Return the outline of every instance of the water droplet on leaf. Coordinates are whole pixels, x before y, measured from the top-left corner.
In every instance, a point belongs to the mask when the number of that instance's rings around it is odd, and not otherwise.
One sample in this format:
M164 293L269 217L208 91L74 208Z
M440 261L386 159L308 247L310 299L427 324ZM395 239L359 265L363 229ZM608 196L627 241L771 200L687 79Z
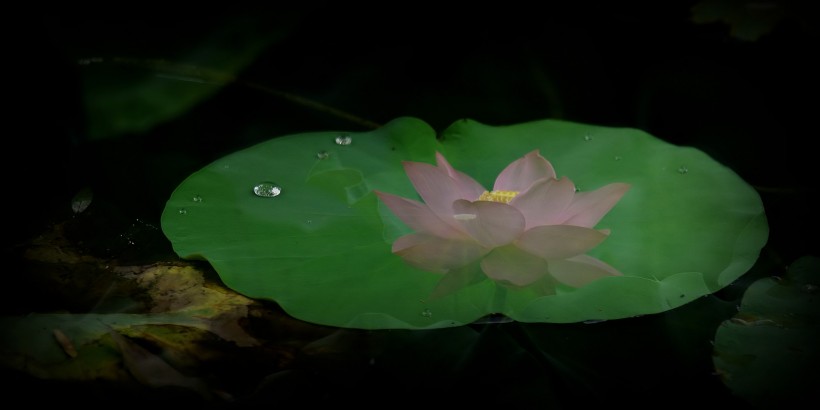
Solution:
M677 172L681 174L685 174L688 173L688 169L686 166L682 165L677 169Z
M592 140L593 138L593 137L589 135L585 135L584 138L585 142L586 140L587 142Z
M427 317L427 318L432 317L432 313L430 309L424 309L421 313L422 316Z
M335 143L339 145L350 145L352 142L352 137L346 134L341 134L335 138Z
M187 209L185 208L180 208L178 211L179 214L183 215L187 214Z
M253 187L254 194L260 197L275 197L281 194L282 188L276 184L271 182L261 182Z
M84 188L80 191L72 198L71 207L74 213L80 213L87 209L91 202L93 197L93 194L90 188Z
M202 202L203 199L202 198L200 195L194 195L192 199L193 199L194 202Z
M321 160L327 159L329 157L329 153L326 151L319 151L316 155L317 158Z
M614 157L615 161L619 161L623 158L620 156L616 156Z

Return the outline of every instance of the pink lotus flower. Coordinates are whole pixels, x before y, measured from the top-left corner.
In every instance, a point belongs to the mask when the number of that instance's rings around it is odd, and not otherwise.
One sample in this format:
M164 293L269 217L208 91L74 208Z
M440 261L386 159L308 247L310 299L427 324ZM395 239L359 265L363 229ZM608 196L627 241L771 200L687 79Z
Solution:
M471 177L454 169L440 153L436 154L437 165L408 161L403 163L407 175L424 203L378 191L374 191L388 208L414 232L398 238L392 245L393 252L415 267L445 275L433 294L439 296L487 278L507 287L520 288L537 284L542 293L552 293L556 281L572 287L579 287L599 278L621 274L616 269L586 253L606 239L610 231L593 229L602 217L616 204L629 188L628 184L614 183L589 192L576 192L574 183L566 177L558 179L551 163L534 150L510 164L498 175L492 190L488 191Z

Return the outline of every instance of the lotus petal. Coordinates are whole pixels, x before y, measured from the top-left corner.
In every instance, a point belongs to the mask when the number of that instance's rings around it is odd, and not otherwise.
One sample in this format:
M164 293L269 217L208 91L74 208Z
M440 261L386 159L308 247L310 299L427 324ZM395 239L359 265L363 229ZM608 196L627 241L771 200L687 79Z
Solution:
M524 216L515 208L507 204L485 201L472 202L464 200L458 200L453 203L454 216L466 232L480 244L489 248L505 245L516 239L524 230L525 223Z
M467 235L452 224L446 223L440 218L426 205L417 201L378 191L373 191L379 198L393 213L413 230L419 232L425 232L440 237L452 239L466 239Z
M520 248L545 259L550 260L569 258L586 252L600 244L608 236L600 231L588 228L569 225L548 225L533 228L524 232L514 244Z
M501 247L495 249L480 261L482 269L491 279L515 286L526 286L531 284L539 279L548 273L548 264L544 259L537 257L514 246L510 245Z
M393 252L399 255L406 261L412 265L429 271L441 273L467 265L484 255L488 251L473 241L465 241L451 240L422 233L414 233L398 238L393 245Z
M574 185L568 178L562 178L558 180L551 178L546 178L537 181L526 190L511 200L509 204L519 210L525 217L527 229L537 226L559 224L565 209L572 202L575 191Z
M556 174L554 169L550 162L540 155L538 150L533 150L521 158L509 164L498 176L494 184L493 190L502 191L524 191L537 180L545 178L556 178Z
M455 180L462 199L470 200L474 200L481 196L486 190L483 186L468 175L453 168L441 153L437 152L436 155L437 166L442 169L444 169L451 178Z
M576 193L572 203L565 209L562 224L582 226L591 228L595 226L606 213L610 211L613 207L630 188L630 184L620 183L612 183L593 191Z
M561 260L549 261L549 273L560 282L569 286L578 288L603 277L612 276L620 276L621 273L609 265L593 257L586 255L579 255L572 258Z

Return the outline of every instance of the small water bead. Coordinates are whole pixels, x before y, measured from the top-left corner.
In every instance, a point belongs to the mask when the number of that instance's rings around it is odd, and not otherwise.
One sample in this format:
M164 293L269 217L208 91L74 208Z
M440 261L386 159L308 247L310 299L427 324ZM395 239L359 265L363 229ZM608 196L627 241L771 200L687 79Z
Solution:
M130 234L121 234L118 236L124 240L126 244L134 246L136 243L133 238Z
M619 161L623 158L620 156L616 156L614 157L615 161Z
M318 153L317 151L316 157L321 160L327 159L329 157L329 153L326 151L319 151Z
M180 215L184 215L187 214L187 209L185 208L180 208L178 211L178 212Z
M199 195L194 195L192 199L193 201L199 203L203 201L202 197Z
M681 165L677 170L678 173L681 174L685 174L689 171L687 167L683 165Z
M274 183L270 182L261 182L253 187L254 194L260 197L267 197L265 198L275 197L281 194L282 188L278 185Z
M343 146L350 145L352 142L352 137L346 134L341 134L335 138L335 143L338 145L345 145Z
M584 138L585 142L586 140L587 142L592 140L593 138L593 137L589 135L585 135Z
M90 205L93 198L93 193L90 188L85 187L80 191L72 198L71 207L73 212L78 214L86 210Z
M421 313L422 316L427 318L432 317L432 313L430 309L424 309Z

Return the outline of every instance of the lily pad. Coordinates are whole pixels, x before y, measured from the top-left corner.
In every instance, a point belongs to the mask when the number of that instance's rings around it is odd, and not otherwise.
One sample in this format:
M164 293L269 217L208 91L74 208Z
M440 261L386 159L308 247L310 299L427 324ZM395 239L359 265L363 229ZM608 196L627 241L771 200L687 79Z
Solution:
M816 347L820 344L820 316L818 308L818 286L820 282L820 257L804 256L793 262L784 278L764 278L756 281L746 290L737 314L729 320L723 322L716 332L713 362L724 383L738 396L760 408L772 408L784 406L788 403L801 404L811 399L820 373L820 356Z
M162 228L180 257L210 261L226 286L248 297L274 301L292 316L305 321L332 326L369 329L391 328L428 329L465 325L489 314L502 314L516 321L562 323L622 318L666 311L726 287L753 266L768 237L768 223L759 195L741 177L700 150L673 145L637 129L597 126L550 119L506 126L492 126L460 119L439 135L420 119L403 117L370 132L314 132L279 137L223 157L189 176L172 192L162 216ZM393 240L411 231L376 198L373 189L411 198L418 197L403 170L402 161L434 162L437 150L456 168L488 187L507 164L536 148L554 165L558 176L569 176L580 190L592 190L616 181L631 184L631 189L595 228L612 230L606 241L588 253L620 270L624 276L602 278L580 288L559 287L554 295L543 296L529 290L509 290L486 280L435 300L427 298L442 276L409 266L390 250ZM277 186L276 195L258 196L253 187L264 183Z

